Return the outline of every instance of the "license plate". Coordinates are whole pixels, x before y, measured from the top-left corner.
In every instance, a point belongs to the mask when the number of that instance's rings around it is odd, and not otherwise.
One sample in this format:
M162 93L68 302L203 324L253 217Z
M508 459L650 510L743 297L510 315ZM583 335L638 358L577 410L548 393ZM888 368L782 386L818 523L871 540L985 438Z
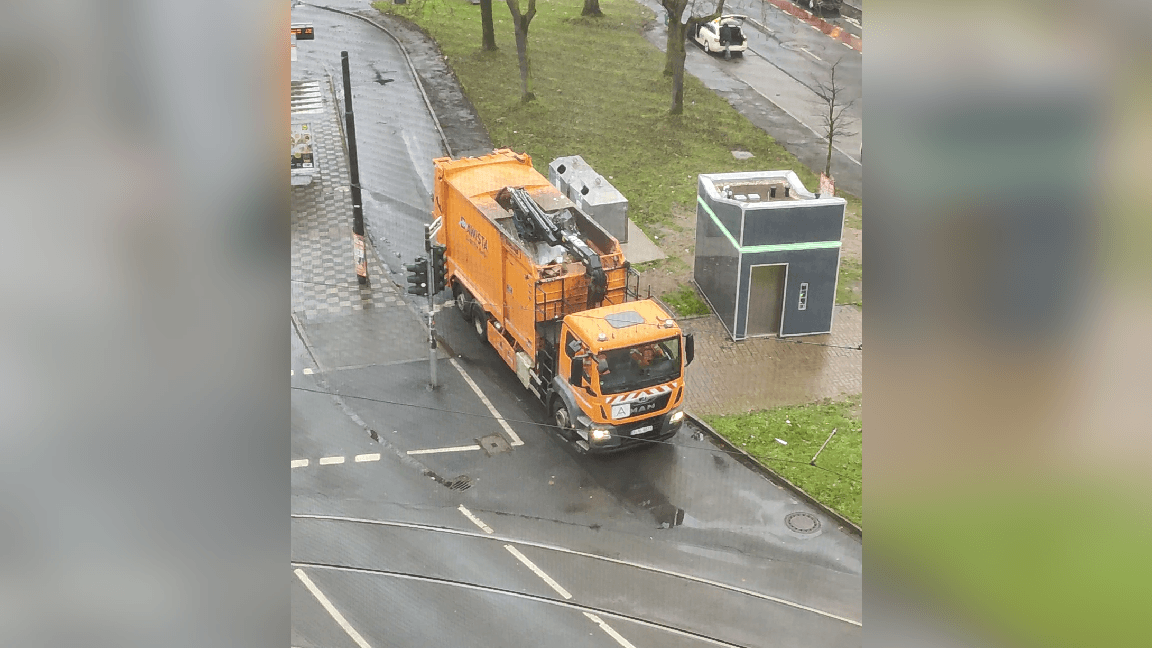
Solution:
M630 435L637 435L652 431L654 429L653 425L646 425L648 426L643 426L636 429L630 432Z

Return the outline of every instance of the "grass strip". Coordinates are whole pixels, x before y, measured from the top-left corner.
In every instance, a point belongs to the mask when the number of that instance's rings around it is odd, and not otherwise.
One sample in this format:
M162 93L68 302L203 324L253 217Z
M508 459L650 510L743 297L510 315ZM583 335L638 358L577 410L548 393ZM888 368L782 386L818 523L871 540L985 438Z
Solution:
M862 521L862 422L857 413L861 396L855 396L845 401L826 401L796 406L782 406L768 410L736 415L704 417L705 421L731 442L786 478L823 503L859 525ZM809 463L834 429L835 433L817 459L814 467Z
M538 13L530 25L528 43L535 102L520 104L519 75L511 17L504 3L493 2L498 52L481 52L480 7L455 0L419 0L403 5L375 2L376 9L414 21L436 40L496 146L529 153L537 169L546 175L548 162L559 156L580 155L629 199L629 216L642 228L669 221L675 204L694 209L698 173L793 169L809 189L818 187L818 177L765 133L690 74L685 77L685 114L670 117L671 81L663 76L664 54L644 39L643 27L655 19L654 13L631 0L602 0L603 18L582 18L580 2L537 0ZM750 151L755 157L739 161L731 155L734 150Z

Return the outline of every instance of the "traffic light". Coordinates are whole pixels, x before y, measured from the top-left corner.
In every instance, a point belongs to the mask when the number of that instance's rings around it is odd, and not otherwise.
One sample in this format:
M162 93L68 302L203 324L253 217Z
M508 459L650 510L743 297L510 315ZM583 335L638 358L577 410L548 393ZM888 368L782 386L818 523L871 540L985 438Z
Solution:
M418 256L413 264L406 264L405 268L407 272L412 274L407 275L407 281L410 285L407 288L407 292L411 294L424 296L428 294L428 267L426 258Z
M447 248L443 245L433 245L431 250L432 262L432 271L433 275L432 280L433 294L437 294L446 288L446 282L447 272L445 254Z

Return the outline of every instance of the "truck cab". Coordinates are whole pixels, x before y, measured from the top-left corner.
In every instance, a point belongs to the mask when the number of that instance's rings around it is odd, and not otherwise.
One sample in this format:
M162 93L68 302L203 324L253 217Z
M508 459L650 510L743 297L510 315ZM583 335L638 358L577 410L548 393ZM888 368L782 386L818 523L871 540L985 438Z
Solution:
M684 371L692 359L694 348L692 335L685 336L672 318L653 300L639 300L565 315L560 332L560 346L549 406L554 424L583 450L597 453L618 450L644 443L663 441L673 437L683 423Z

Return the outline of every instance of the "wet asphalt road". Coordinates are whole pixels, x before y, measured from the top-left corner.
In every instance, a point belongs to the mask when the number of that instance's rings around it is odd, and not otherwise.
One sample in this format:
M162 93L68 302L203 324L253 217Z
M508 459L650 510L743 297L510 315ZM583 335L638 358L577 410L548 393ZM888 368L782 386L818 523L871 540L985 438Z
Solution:
M443 341L438 360L439 390L427 390L427 359L318 372L308 350L293 331L292 457L309 465L292 468L293 646L680 646L856 646L860 644L861 543L858 538L685 429L669 444L611 457L583 457L544 425L544 412L491 350L476 339L454 309L447 308L436 318ZM317 41L302 44L293 76L338 75L340 49L351 53L366 221L382 258L410 260L420 249L421 227L428 215L426 188L438 138L395 45L371 26L343 16L297 6L292 19L316 24ZM467 382L467 374L522 445L429 454L408 454L414 451L473 446L478 438L509 434ZM784 525L786 514L805 511L821 521L816 533L800 534ZM426 349L413 349L396 357L422 357Z

